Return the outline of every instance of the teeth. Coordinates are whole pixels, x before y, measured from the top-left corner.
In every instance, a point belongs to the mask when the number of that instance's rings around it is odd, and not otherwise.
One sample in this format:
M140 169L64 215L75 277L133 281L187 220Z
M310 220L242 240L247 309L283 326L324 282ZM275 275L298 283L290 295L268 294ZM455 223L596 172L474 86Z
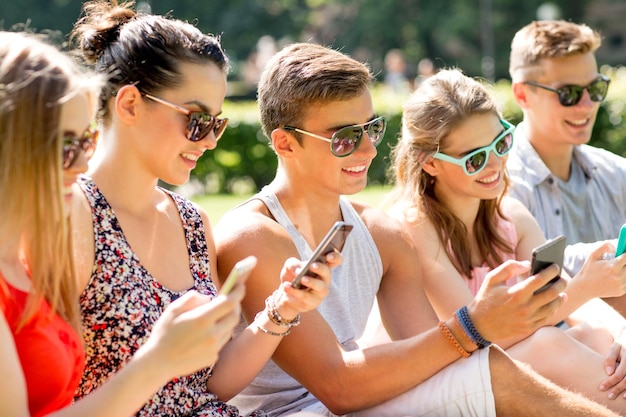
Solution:
M366 166L362 165L364 166L360 166L344 168L347 171L352 172L356 172L356 173L364 171L366 168Z
M575 126L580 126L585 125L588 121L588 119L581 119L583 120L578 120L570 121L570 124L577 125Z
M501 173L495 173L495 174L489 177L481 178L483 179L479 179L476 181L483 183L490 183L495 181L499 178L500 174Z
M186 153L183 153L182 156L186 159L188 159L195 162L196 161L201 157L198 155Z

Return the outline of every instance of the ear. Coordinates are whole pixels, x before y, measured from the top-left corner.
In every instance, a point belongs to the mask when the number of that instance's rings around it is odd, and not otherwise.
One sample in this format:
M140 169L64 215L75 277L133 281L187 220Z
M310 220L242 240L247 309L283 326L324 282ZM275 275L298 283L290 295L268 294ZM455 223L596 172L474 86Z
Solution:
M289 158L293 157L294 153L294 147L296 146L301 147L294 136L289 132L284 129L278 128L272 131L271 136L271 141L273 148L279 157L285 158Z
M139 90L133 85L126 85L119 89L115 97L114 108L115 111L121 121L128 124L132 124L137 115L138 106L143 105L143 99Z
M431 155L422 165L422 169L427 173L432 176L437 176L440 171L438 161L434 158Z
M513 96L515 100L522 109L523 109L528 106L527 105L527 98L525 86L523 83L517 82L512 84L512 88Z

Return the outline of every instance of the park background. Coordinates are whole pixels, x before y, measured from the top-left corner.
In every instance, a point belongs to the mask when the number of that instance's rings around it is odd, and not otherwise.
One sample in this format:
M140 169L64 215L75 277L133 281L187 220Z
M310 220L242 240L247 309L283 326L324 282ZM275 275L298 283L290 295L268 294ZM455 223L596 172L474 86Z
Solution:
M193 23L204 32L221 35L223 46L231 61L227 98L223 114L230 119L229 126L216 149L205 153L192 173L192 180L178 191L193 198L204 206L214 221L224 212L272 180L276 166L276 159L260 128L255 100L255 84L264 64L272 54L286 44L297 41L315 42L338 49L370 65L376 77L372 90L376 112L387 117L389 124L386 136L368 173L369 189L357 196L375 205L388 188L386 177L389 150L397 142L402 105L419 79L418 63L430 60L436 68L459 67L468 75L480 78L493 89L505 118L516 124L521 118L521 111L511 97L508 61L510 43L515 31L534 20L559 18L589 25L602 34L603 44L597 54L600 71L612 78L607 99L602 103L590 144L626 156L626 58L626 0L554 0L550 2L530 0L351 0L138 0L137 9L157 14L168 14ZM0 3L0 28L6 30L26 30L48 33L57 43L66 46L73 23L79 18L82 2L74 0L19 0ZM394 76L392 66L398 71Z

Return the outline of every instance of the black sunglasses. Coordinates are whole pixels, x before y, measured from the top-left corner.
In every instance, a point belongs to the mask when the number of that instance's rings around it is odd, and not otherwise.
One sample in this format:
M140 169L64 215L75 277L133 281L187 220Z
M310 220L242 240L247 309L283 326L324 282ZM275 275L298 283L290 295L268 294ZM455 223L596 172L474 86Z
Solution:
M378 146L382 140L386 129L386 119L381 116L363 124L347 126L340 129L333 133L330 139L292 126L285 126L284 129L293 131L311 136L318 139L326 141L330 143L331 152L338 157L345 157L353 153L359 146L366 131L369 138L374 147Z
M83 132L79 137L75 132L67 131L62 134L63 146L62 165L63 169L68 169L75 161L81 149L84 153L86 158L88 159L93 155L97 143L98 131L90 127Z
M576 105L581 99L585 88L588 92L591 100L595 102L602 102L606 97L610 80L609 78L601 74L596 79L586 86L572 85L566 85L556 89L531 81L525 81L524 84L535 86L552 92L557 93L560 105L567 107Z
M194 112L173 103L146 93L142 93L142 95L151 100L174 109L187 116L188 121L185 133L188 140L195 142L202 140L204 138L212 131L216 139L216 141L220 139L226 128L228 122L228 118L218 118L206 112Z

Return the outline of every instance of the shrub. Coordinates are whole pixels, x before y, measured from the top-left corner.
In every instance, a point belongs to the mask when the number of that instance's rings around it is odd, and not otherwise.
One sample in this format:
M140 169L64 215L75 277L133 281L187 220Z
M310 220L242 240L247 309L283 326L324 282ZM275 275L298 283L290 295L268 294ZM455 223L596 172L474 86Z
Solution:
M252 101L227 101L224 106L224 114L230 118L229 125L215 150L207 152L203 155L192 175L196 182L201 184L200 193L226 193L243 194L257 191L273 179L277 165L277 159L260 127L256 103ZM626 124L624 120L626 116L626 68L603 67L601 71L612 79L607 99L601 105L594 128L590 144L607 149L626 157ZM402 104L407 97L391 94L380 86L374 86L372 93L377 113L388 118L388 126L384 141L379 145L378 153L369 170L368 179L370 184L386 184L385 174L389 163L389 153L399 137L401 120ZM512 98L510 81L502 80L491 86L493 93L500 104L504 117L517 124L522 118L522 112Z

